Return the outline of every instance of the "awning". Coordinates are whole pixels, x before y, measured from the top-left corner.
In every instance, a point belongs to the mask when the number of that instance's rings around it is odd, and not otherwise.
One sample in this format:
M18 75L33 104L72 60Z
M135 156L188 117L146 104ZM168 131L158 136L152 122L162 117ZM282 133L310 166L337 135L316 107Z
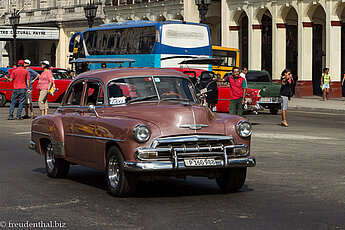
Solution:
M136 61L133 59L115 58L79 58L74 60L73 60L68 63L123 63L127 62L131 63Z
M215 66L220 66L223 61L223 59L209 58L193 58L195 59L191 59L185 60L179 63L180 64L198 64L203 65L207 64Z
M17 39L39 40L59 40L59 30L58 28L48 27L18 27L17 30ZM0 40L9 40L13 39L13 31L12 27L0 27Z

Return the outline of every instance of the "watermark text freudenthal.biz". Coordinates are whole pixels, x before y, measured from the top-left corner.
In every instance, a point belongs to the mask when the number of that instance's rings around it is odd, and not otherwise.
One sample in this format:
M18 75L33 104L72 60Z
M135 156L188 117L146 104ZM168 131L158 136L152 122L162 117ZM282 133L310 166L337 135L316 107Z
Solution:
M3 228L44 228L64 228L66 227L66 223L59 221L45 221L31 222L27 221L23 222L3 221L0 221L0 227Z

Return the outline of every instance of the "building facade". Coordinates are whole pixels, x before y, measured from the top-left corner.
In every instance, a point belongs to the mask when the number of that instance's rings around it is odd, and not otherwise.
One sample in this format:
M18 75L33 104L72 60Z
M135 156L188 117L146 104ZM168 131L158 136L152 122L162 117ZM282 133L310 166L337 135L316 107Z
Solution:
M323 68L328 67L332 76L331 97L341 97L341 87L340 82L344 74L345 68L345 2L341 0L269 0L265 1L253 0L212 0L207 12L205 23L210 26L212 44L241 49L241 67L246 66L250 69L264 69L270 72L274 80L279 80L283 69L290 68L297 83L296 88L296 96L304 96L321 95L320 81ZM0 60L0 66L9 66L11 62L11 38L2 34L6 30L10 29L8 17L14 8L19 9L21 14L19 29L23 35L32 27L43 32L45 28L54 29L57 37L39 36L18 36L17 47L17 58L30 58L36 66L40 60L47 59L55 66L65 68L70 68L68 46L71 36L76 32L82 31L88 28L87 22L84 14L84 7L90 0L0 0ZM199 12L194 0L94 0L98 7L94 27L100 24L128 20L150 20L154 21L177 20L183 20L193 22L199 22Z
M344 77L345 65L345 2L341 0L278 0L266 1L250 0L246 1L232 0L222 0L222 45L241 49L241 66L247 66L251 69L264 69L270 72L274 78L278 80L283 69L290 68L297 82L296 89L296 96L304 96L321 95L320 82L323 68L329 67L333 84L331 90L331 97L341 97L342 91L340 81Z

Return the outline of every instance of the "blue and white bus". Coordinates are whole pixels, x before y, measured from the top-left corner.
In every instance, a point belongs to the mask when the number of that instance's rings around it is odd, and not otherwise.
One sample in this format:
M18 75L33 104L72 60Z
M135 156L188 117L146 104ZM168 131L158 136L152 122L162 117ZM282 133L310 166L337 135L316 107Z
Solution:
M179 63L187 59L204 57L208 58L212 56L212 47L210 41L210 32L208 26L203 24L177 21L153 22L155 21L127 21L100 25L99 27L91 28L83 32L79 32L73 35L70 41L69 50L73 55L74 58L86 57L87 58L122 58L133 59L136 61L130 65L134 67L179 68ZM97 69L101 68L101 63L96 63L89 66L90 69ZM108 63L108 67L118 67L120 64ZM190 68L200 68L200 65L196 66L187 66ZM202 67L210 70L211 66L207 65Z

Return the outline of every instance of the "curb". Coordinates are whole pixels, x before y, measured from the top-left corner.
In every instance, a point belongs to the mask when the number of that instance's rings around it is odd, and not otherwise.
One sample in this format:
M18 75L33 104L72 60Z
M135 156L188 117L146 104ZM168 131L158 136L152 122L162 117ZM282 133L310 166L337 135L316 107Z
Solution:
M320 108L306 107L296 106L295 106L288 107L288 110L297 111L305 111L322 112L335 113L339 113L340 115L340 113L344 114L345 113L345 109L341 109L327 108Z

